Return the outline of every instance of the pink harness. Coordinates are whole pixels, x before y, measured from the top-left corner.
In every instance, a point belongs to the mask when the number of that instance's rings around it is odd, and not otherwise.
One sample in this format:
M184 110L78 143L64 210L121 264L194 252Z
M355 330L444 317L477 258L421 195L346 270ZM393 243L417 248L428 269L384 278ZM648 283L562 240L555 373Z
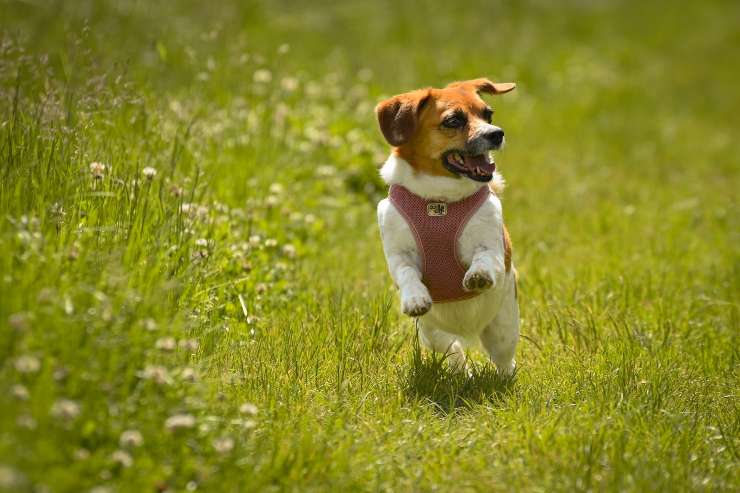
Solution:
M489 197L490 191L484 185L474 194L456 202L449 203L425 199L398 185L391 185L388 198L404 217L414 236L422 261L422 281L428 289L434 302L439 303L461 300L476 296L480 293L465 291L462 282L467 269L461 262L457 247L459 237L468 221Z

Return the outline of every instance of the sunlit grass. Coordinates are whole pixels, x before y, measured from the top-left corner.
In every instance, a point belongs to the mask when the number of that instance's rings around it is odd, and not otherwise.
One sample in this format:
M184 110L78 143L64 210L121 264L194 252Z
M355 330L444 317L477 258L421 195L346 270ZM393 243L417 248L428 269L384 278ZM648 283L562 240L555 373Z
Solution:
M454 491L693 490L730 491L739 488L738 325L738 129L738 5L719 2L676 8L651 3L483 4L467 9L428 1L411 6L373 2L315 6L274 3L165 4L5 2L0 50L0 490L19 491L450 490ZM373 206L386 192L375 171L387 151L374 122L373 105L384 95L477 75L519 82L517 92L491 101L509 144L496 160L510 184L503 203L519 272L523 335L515 378L500 379L479 352L472 351L472 378L449 374L443 357L420 350L412 320L400 316L380 246Z

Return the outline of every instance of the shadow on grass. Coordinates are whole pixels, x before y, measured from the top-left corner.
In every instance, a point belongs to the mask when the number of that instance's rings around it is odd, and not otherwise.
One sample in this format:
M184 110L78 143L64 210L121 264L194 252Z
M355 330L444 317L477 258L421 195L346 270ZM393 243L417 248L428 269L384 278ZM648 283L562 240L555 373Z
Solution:
M409 366L401 370L401 380L408 399L425 401L433 405L437 412L443 415L456 412L465 412L476 404L487 403L495 405L505 399L515 382L516 376L506 377L499 375L492 364L479 364L469 361L472 375L468 376L451 371L448 366L445 355L422 350L417 337L414 344L413 356Z

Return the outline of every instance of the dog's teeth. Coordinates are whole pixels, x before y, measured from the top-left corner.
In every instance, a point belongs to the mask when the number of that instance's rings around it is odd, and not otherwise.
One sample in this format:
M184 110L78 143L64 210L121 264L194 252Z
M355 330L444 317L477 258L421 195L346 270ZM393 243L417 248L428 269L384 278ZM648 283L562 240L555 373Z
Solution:
M455 153L454 155L453 153L453 158L454 162L460 165L464 165L464 161L462 157L459 153Z

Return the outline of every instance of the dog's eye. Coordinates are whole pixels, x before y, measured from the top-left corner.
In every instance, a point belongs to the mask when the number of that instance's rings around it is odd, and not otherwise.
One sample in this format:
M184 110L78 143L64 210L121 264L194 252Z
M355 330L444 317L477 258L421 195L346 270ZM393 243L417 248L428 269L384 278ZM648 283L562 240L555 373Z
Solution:
M465 118L459 115L455 114L445 118L442 122L442 126L446 128L454 129L463 127L466 123Z
M488 108L487 108L483 111L482 116L485 121L490 124L492 122L492 118L494 113L492 109Z

